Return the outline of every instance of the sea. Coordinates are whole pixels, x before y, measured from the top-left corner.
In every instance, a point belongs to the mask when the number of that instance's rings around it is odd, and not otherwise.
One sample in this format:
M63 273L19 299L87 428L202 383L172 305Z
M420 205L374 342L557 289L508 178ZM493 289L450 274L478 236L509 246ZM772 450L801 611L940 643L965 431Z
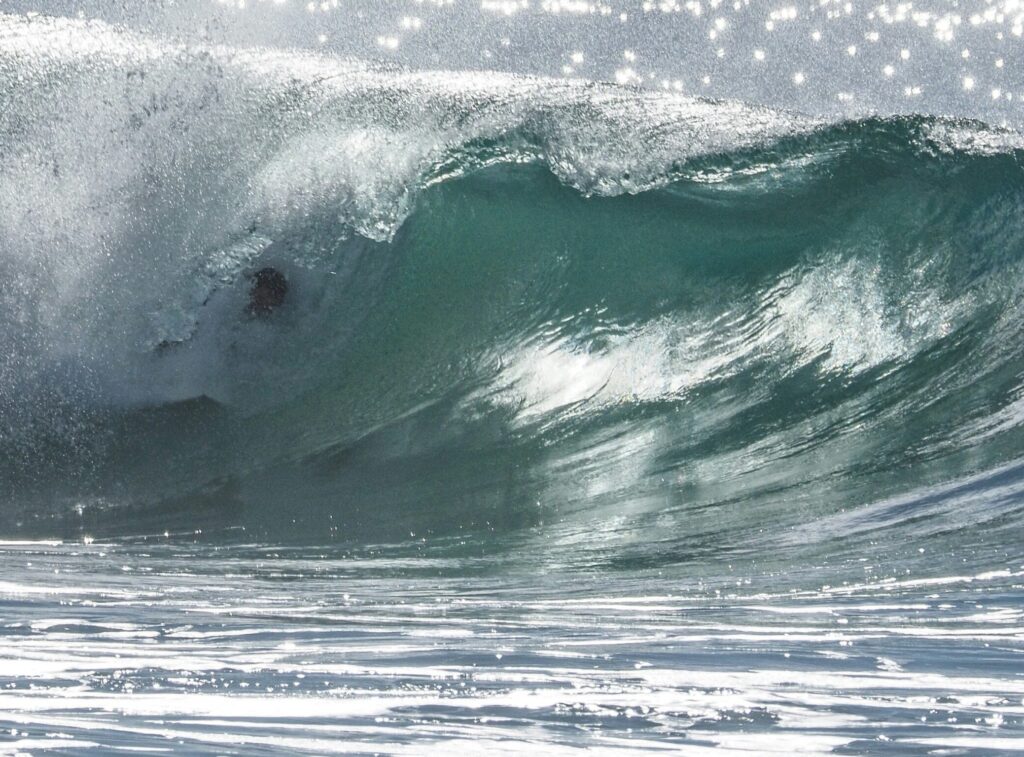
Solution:
M681 754L1000 755L1024 752L1024 130L1024 8L1017 2L845 4L505 2L410 2L391 33L369 34L366 50L340 49L348 12L362 35L379 7L359 0L336 3L152 3L144 19L112 6L0 3L0 754ZM810 59L823 37L832 56L752 82L730 67L670 72L673 31L697 26L713 61L743 54L743 66ZM269 313L250 308L254 272L270 266L287 278L287 297ZM871 46L876 27L897 38L885 67L840 69ZM630 18L666 24L651 51ZM589 37L598 22L634 31L627 50L618 36ZM984 34L989 46L962 50L956 34ZM400 55L427 26L439 41ZM931 54L920 85L910 65ZM788 22L790 45L768 45Z

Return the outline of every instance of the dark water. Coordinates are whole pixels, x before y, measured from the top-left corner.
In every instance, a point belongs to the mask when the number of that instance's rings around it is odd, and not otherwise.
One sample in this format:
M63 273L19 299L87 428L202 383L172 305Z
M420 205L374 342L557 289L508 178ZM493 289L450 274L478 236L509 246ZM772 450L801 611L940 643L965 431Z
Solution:
M429 752L464 747L496 752L620 749L872 753L1019 750L1024 729L1022 392L1024 388L1024 144L1018 134L975 122L910 116L831 122L771 110L597 84L450 72L416 73L301 53L187 46L91 23L0 16L0 534L0 751L171 749L202 753ZM289 277L287 302L266 318L245 312L252 273L268 265Z

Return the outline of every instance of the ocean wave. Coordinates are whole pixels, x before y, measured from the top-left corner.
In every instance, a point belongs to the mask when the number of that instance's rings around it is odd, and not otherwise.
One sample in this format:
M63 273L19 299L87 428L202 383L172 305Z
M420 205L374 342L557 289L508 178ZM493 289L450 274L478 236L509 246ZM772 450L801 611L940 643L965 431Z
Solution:
M544 524L568 546L596 533L618 560L634 542L659 543L670 560L710 534L736 545L756 543L758 529L829 521L849 510L991 469L1015 458L1021 443L1024 149L1019 134L974 123L912 116L831 123L761 108L596 84L453 72L419 73L307 54L180 45L93 23L0 15L0 315L0 520L8 530L140 532L200 523L278 538L320 539L489 529L516 534ZM245 314L250 274L268 264L289 278L289 301L267 319Z

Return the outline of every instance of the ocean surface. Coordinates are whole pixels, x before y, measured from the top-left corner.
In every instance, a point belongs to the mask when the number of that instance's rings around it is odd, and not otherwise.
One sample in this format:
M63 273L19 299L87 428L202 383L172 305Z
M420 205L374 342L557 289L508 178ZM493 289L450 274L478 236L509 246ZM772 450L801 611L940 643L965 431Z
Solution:
M584 79L397 65L309 50L192 40L100 21L6 12L0 5L0 754L163 752L199 754L666 753L1005 754L1024 751L1024 137L1019 130L962 117L913 115L828 116ZM288 276L286 303L263 318L246 312L253 272L270 265Z

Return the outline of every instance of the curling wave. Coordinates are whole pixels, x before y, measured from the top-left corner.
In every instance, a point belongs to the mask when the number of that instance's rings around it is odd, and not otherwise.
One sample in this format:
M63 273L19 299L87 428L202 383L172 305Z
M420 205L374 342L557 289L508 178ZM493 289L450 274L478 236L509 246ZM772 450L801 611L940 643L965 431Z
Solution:
M958 479L989 486L1019 454L1024 403L1024 146L1019 135L975 123L916 117L829 123L759 108L589 84L479 74L417 73L296 53L194 47L80 21L0 17L0 457L0 521L5 531L135 533L155 529L243 527L266 538L385 538L412 533L541 532L578 551L593 546L595 529L608 559L681 560L703 549L766 549L765 529L797 543L823 543L850 531L851 513L887 513L888 528L1022 521L1015 499L949 517L964 506ZM271 264L289 276L289 300L268 319L245 315L248 275Z

